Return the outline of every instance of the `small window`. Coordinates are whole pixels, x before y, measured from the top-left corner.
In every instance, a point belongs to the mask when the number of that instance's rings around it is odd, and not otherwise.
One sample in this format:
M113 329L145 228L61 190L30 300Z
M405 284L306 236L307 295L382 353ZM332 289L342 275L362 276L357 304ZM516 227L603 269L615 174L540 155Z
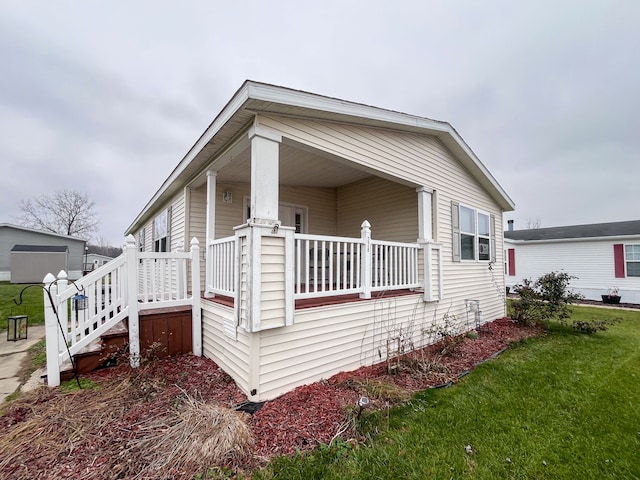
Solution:
M475 213L473 209L460 205L460 231L461 253L461 260L475 260Z
M167 252L168 250L169 224L170 220L169 209L165 210L159 215L154 219L154 252Z
M491 242L490 229L490 218L488 214L478 213L478 259L482 261L489 261L491 258L491 250L490 246Z
M139 232L138 237L138 248L140 252L144 252L145 250L145 230L144 228Z
M452 200L453 261L458 262L462 260L481 261L495 261L495 219L492 215L481 212L473 208L461 205Z
M626 273L628 277L640 277L640 244L636 245L625 245Z

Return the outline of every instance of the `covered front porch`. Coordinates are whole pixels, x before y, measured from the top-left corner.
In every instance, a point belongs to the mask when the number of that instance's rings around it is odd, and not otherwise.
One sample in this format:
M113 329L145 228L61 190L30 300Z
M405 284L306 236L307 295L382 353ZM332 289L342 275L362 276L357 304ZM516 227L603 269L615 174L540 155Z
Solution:
M187 208L189 236L206 237L206 261L201 272L205 297L234 308L234 324L251 331L292 325L296 309L342 299L366 299L381 292L422 292L424 302L443 298L442 249L434 234L435 194L431 188L402 180L384 171L376 171L356 161L332 153L329 146L312 146L282 134L270 126L255 124L190 185Z

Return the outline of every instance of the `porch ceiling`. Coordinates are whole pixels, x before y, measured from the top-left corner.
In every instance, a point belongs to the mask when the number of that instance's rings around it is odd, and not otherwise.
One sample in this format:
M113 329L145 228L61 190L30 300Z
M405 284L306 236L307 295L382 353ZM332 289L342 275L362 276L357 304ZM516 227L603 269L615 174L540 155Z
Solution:
M306 186L313 187L335 187L355 182L371 176L370 172L356 168L316 152L298 148L292 145L283 142L280 146L280 185L287 185ZM251 170L250 166L251 154L251 149L247 148L238 155L230 162L218 171L217 181L225 183L251 183Z

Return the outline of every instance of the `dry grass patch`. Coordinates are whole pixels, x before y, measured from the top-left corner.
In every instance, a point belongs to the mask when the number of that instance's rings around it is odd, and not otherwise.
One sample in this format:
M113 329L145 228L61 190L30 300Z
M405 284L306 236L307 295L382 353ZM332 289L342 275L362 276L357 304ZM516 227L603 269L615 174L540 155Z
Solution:
M244 414L196 399L184 392L168 401L148 401L150 393L146 382L141 383L130 377L105 382L98 388L63 393L43 388L26 394L11 404L4 417L0 439L0 478L33 479L35 471L46 478L190 478L214 465L250 465L254 442Z

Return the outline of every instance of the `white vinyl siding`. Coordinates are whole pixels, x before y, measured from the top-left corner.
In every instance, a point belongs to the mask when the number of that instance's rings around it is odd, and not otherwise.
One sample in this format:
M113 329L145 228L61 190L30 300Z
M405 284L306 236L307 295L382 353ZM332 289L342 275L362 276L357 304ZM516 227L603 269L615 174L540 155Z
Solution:
M241 329L238 329L236 341L230 341L228 337L223 334L224 324L227 320L233 322L234 312L233 307L227 307L207 301L202 299L203 343L203 355L213 360L231 376L245 393L249 393L254 386L249 386L249 354L252 336Z
M589 299L601 300L601 295L606 294L609 289L615 286L619 287L623 302L640 303L640 277L615 278L614 265L614 254L613 243L620 243L609 240L588 240L586 241L571 241L528 243L509 243L508 247L515 248L516 277L508 277L511 285L522 282L524 278L536 279L545 274L553 271L557 272L562 271L578 278L571 281L570 287L574 289Z
M387 339L403 336L406 344L420 345L432 343L438 340L437 335L430 336L424 333L433 328L434 318L441 323L445 311L436 304L423 302L420 294L405 296L296 310L294 326L260 332L260 388L258 393L261 400L274 398L298 386L325 379L339 372L352 370L387 360ZM463 301L447 311L456 323L456 328L461 332L468 329L465 309ZM502 316L502 306L494 304L491 308L486 293L479 296L484 315L485 321Z
M202 259L206 254L206 184L203 189L202 187L190 190L189 221L188 220L189 231L186 237L189 243L193 237L199 240ZM201 286L205 286L205 277L206 261L200 261L200 278ZM188 242L185 248L189 248Z
M370 178L338 188L337 195L337 235L348 237L361 237L361 224L367 219L371 225L373 239L403 242L415 242L418 237L418 196L415 189L377 177Z
M262 268L261 283L261 328L266 329L284 326L285 316L285 300L284 296L285 288L285 277L284 238L278 237L262 236L262 253L261 264Z

